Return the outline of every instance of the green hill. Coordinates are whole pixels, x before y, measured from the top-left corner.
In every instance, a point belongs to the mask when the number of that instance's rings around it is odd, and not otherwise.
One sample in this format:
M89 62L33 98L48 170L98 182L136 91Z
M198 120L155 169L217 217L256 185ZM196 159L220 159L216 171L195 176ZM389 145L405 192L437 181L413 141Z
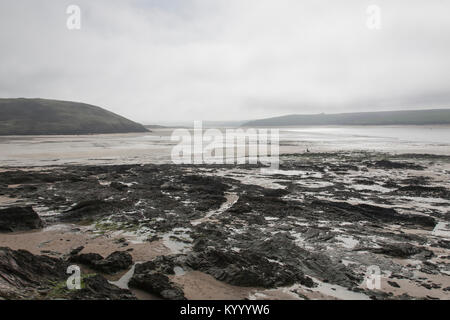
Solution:
M0 135L70 135L93 134L144 132L148 131L146 128L139 124L113 113L99 107L86 104L73 102L41 99L0 99Z
M249 127L274 126L297 126L320 125L427 125L450 124L450 109L434 109L432 110L420 110L398 111L376 112L352 113L330 114L302 115L289 115L246 122L243 126Z

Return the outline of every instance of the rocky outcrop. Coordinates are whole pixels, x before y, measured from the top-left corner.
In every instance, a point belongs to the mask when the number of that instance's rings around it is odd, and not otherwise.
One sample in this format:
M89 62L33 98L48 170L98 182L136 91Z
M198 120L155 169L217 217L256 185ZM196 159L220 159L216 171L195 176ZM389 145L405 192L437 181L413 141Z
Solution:
M0 299L103 299L135 299L134 295L128 290L121 289L111 284L104 277L97 275L85 276L81 273L82 290L71 290L67 289L66 281L70 275L66 273L69 264L66 260L44 256L37 256L23 250L12 250L8 248L0 248Z
M21 250L16 251L8 248L0 248L0 297L7 299L23 298L28 297L35 297L39 296L38 289L42 286L49 285L51 281L56 282L66 277L65 273L68 265L62 260L46 256L35 256L27 251Z
M183 290L178 286L171 282L168 276L156 270L159 264L151 262L140 264L135 266L135 272L132 278L129 283L129 287L140 289L152 294L156 295L164 299L173 300L184 300L186 299L184 295Z
M99 216L108 212L113 206L113 204L107 202L102 200L87 200L89 201L84 201L77 204L70 209L64 212L57 217L62 221L69 222L77 222L82 220L91 218L95 216Z
M10 208L0 210L0 232L7 232L24 231L42 228L44 224L38 214L34 211L32 207L12 207Z
M281 269L279 264L259 255L255 252L236 253L217 250L211 248L202 253L193 253L188 255L186 259L186 265L195 270L199 270L208 273L218 280L237 286L272 288L291 285L295 283L300 283L310 287L314 284L311 279L304 276L303 272L294 266L289 264L284 265Z
M386 169L405 169L420 170L424 170L424 167L413 163L405 162L396 162L384 159L385 160L380 160L373 163L368 163L368 167L372 167Z
M429 216L417 215L400 214L394 209L365 204L354 205L344 202L337 202L321 200L316 200L312 202L313 208L320 209L327 213L327 218L351 222L360 221L368 221L390 223L410 224L433 229L436 224L435 219Z
M102 276L98 275L94 275L83 279L83 285L82 289L78 290L71 290L67 292L67 298L73 300L135 300L136 298L129 290L118 288L117 286L113 285L106 279Z
M450 198L450 190L444 187L438 186L429 186L413 185L410 185L401 187L396 191L399 193L417 197L432 197L446 199Z
M69 259L71 262L78 263L85 265L93 269L102 273L109 274L113 274L130 268L133 262L132 257L128 252L116 251L109 255L108 257L104 258L100 255L96 253L92 253L78 254L72 255Z
M189 268L202 271L212 275L217 279L233 285L272 288L287 286L298 283L308 287L314 287L314 282L305 274L313 276L325 281L351 287L355 286L360 279L343 265L333 262L323 254L308 251L295 245L287 234L280 233L264 241L251 241L245 249L237 253L226 250L220 250L206 244L202 246L197 243L194 247L195 252L187 255L185 265Z
M419 258L422 260L426 260L434 256L433 252L427 249L409 244L405 243L400 243L398 244L385 244L380 248L374 248L370 249L372 252L386 255L397 258L404 258L402 259L413 257Z

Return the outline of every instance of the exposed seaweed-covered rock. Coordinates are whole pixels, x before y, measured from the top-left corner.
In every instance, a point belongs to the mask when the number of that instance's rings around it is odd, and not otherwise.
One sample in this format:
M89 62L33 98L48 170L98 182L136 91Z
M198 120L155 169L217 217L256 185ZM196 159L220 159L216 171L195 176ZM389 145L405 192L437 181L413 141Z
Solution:
M41 219L38 214L34 211L32 207L12 207L5 209L0 209L0 232L7 232L24 231L29 230L38 229L43 227L43 223Z

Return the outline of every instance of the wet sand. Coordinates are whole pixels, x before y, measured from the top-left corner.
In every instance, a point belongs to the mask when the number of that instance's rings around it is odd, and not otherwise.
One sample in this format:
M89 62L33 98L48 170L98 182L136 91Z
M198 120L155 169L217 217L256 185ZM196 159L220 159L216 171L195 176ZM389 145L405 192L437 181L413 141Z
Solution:
M182 287L187 299L192 300L242 300L248 298L250 294L256 291L256 288L250 288L234 286L221 282L209 275L198 271L190 271L183 275L175 276L170 276L171 280Z
M170 253L170 251L161 241L137 243L130 243L126 246L123 246L120 236L115 237L111 235L102 235L83 229L87 228L74 225L56 225L49 228L37 231L14 233L0 233L0 247L8 247L15 250L22 249L37 255L45 254L58 257L69 254L74 249L84 245L83 253L97 253L105 257L116 251L129 251L135 261L146 261L151 260L158 256Z

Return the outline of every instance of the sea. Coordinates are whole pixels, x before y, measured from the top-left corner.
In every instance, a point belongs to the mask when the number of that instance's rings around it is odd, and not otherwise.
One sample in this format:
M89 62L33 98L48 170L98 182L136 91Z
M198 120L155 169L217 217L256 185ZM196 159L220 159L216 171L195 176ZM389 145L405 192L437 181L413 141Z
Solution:
M172 162L172 149L180 142L172 139L173 134L180 135L180 129L163 128L153 130L147 133L115 134L72 136L0 136L0 167L13 167L72 165L142 164L151 163L159 164ZM313 126L311 127L295 127L271 128L279 132L280 154L288 154L308 152L329 152L356 151L450 155L450 126ZM192 131L184 130L185 134L192 134Z

